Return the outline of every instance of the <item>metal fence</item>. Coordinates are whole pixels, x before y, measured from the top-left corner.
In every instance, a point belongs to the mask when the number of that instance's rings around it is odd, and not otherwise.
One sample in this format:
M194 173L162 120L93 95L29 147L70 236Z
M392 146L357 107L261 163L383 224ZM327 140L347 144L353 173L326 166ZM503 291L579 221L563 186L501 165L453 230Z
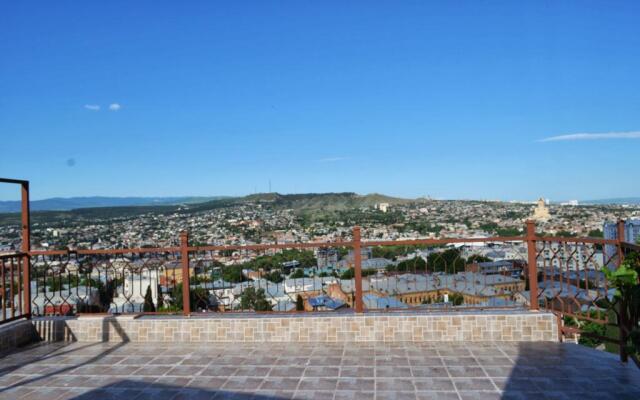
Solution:
M611 295L602 268L617 268L623 255L619 241L591 238L537 237L534 222L527 222L526 236L482 238L427 239L394 241L362 241L359 227L354 227L351 241L267 244L228 246L190 246L187 232L180 234L180 246L160 248L60 251L29 251L31 280L29 287L33 315L65 315L81 313L163 313L248 312L338 311L352 309L356 312L401 310L454 311L469 309L521 308L552 310L559 314L603 322L607 322L607 314L596 307L598 300ZM607 252L610 245L615 249L611 255Z
M21 253L0 255L0 299L2 303L1 308L0 323L7 322L20 318L28 316L29 312L30 297L28 288L29 282L28 275L28 259Z
M14 252L7 254L0 254L0 272L1 276L0 281L1 290L0 297L2 301L2 314L0 317L0 323L8 322L18 318L30 317L31 313L30 306L30 236L29 184L29 181L0 178L0 184L19 185L21 192L21 248L19 252Z

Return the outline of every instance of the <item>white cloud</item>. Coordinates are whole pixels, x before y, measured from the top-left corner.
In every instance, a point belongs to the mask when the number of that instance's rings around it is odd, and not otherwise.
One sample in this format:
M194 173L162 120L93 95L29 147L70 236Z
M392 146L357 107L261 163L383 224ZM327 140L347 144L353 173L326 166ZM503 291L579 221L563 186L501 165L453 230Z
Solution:
M324 158L316 160L319 162L335 162L340 161L347 160L350 158L348 157L330 157L328 158Z
M618 139L640 139L640 131L632 131L630 132L619 132L597 133L583 133L571 134L555 136L550 137L539 140L539 142L569 141L582 140L595 140Z
M85 104L84 107L85 109L93 111L99 111L101 107L98 105L89 104Z
M109 110L112 111L118 111L122 108L120 104L116 103L113 103L109 105Z

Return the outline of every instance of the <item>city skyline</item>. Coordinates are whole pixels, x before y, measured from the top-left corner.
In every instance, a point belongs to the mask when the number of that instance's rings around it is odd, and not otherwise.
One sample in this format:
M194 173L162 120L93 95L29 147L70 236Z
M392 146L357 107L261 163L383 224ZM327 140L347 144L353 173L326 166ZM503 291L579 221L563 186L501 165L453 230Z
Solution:
M0 176L32 181L32 199L85 196L186 196L237 195L271 191L283 193L334 192L380 193L413 198L532 200L542 196L556 200L640 197L624 172L632 174L637 167L633 156L620 156L640 147L639 53L634 52L640 32L635 20L640 4L625 1L612 8L603 3L522 4L476 5L406 3L400 8L384 4L267 4L259 2L219 5L197 2L186 8L172 3L105 4L41 5L2 4L0 32L5 39L0 44L0 135L5 151L0 159ZM0 188L0 200L16 199L13 189ZM135 23L144 14L145 26Z

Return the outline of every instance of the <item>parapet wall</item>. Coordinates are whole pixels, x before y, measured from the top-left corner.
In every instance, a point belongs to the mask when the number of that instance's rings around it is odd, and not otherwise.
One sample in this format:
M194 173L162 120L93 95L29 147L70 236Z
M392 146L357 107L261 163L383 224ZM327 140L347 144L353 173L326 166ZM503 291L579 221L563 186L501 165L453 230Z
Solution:
M475 313L441 314L392 313L355 315L351 314L313 314L233 316L155 317L145 316L141 318L108 316L104 317L54 318L35 320L39 332L46 330L53 340L75 340L83 342L96 342L107 341L196 343L217 342L355 342L444 341L448 342L463 341L558 341L558 329L556 317L552 313L516 312L491 312L484 311Z

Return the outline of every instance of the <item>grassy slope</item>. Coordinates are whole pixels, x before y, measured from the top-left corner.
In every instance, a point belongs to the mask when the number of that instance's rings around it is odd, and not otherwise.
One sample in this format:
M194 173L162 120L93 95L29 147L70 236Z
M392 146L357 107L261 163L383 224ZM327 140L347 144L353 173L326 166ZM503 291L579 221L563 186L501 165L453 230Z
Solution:
M167 214L179 212L184 213L194 213L243 204L260 203L269 205L275 208L290 209L301 212L332 211L374 206L378 203L402 204L412 200L395 198L378 194L360 195L353 193L292 194L287 196L276 193L266 193L234 198L224 198L195 204L177 205L135 206L85 208L66 211L38 211L31 214L33 223L49 223L62 222L66 220L87 220L130 217L148 213ZM0 225L19 224L20 213L2 213L0 217Z

